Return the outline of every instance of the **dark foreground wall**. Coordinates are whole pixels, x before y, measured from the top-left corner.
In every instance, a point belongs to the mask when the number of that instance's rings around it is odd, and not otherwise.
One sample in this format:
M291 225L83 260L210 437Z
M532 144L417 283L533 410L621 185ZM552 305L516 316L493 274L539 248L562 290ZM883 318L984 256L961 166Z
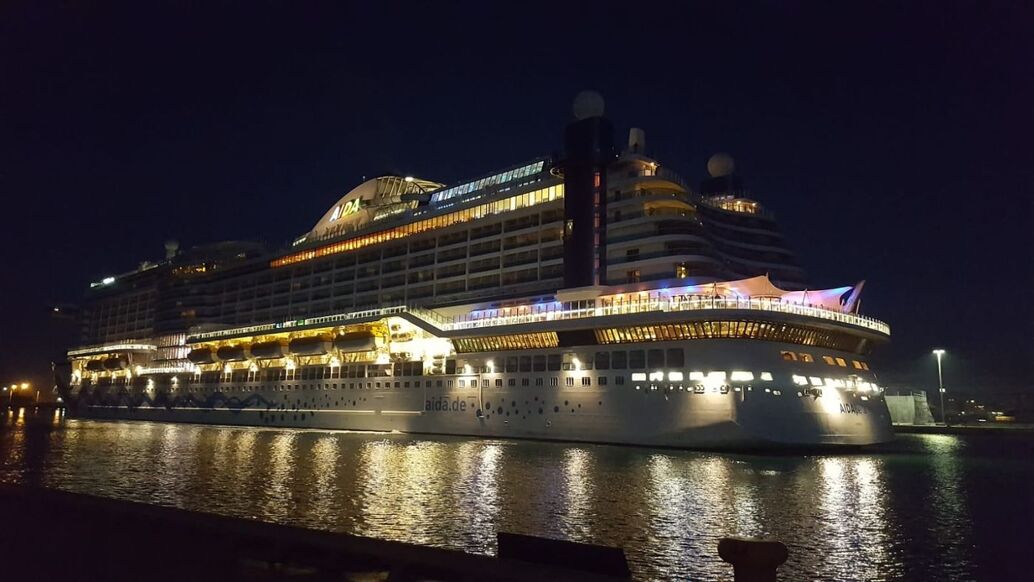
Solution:
M612 581L627 577L627 569L613 576L576 570L578 559L568 560L566 567L538 564L518 559L499 558L287 526L42 489L0 485L0 579L18 579L15 575L25 575L37 580L320 580L496 580L501 581L546 580ZM609 562L599 556L613 550L572 544L556 551L593 557L588 569ZM549 546L539 546L537 552L550 552Z

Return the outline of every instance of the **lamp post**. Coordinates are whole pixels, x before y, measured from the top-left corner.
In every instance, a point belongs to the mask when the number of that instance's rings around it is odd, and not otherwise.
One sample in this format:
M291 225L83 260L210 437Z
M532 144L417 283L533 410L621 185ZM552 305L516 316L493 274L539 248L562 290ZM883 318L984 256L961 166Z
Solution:
M945 349L935 349L931 352L936 356L938 375L940 405L942 413L942 423L947 427L946 416L946 411L944 403L944 394L945 392L943 384L942 365L942 357L945 353Z

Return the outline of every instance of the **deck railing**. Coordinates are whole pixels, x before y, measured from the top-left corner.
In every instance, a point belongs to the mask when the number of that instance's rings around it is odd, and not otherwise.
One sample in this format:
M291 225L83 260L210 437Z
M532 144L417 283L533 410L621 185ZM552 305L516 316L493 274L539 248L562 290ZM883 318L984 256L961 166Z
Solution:
M891 330L886 323L869 317L811 306L785 302L769 299L692 296L687 299L672 298L630 302L613 305L575 308L571 309L552 309L546 307L539 311L481 317L466 315L454 317L451 325L445 329L452 330L582 318L654 312L704 311L719 310L752 310L783 313L830 320L854 325L889 335Z
M490 314L468 314L449 317L428 308L402 305L268 324L191 334L190 342L211 340L235 336L274 333L287 330L333 325L363 319L371 319L407 313L424 321L443 332L478 328L642 313L740 310L783 313L827 320L853 325L889 335L891 330L886 323L866 316L839 312L819 307L784 302L773 299L691 296L687 297L654 299L601 305L599 301L588 301L591 305L565 308L562 304L550 303L528 308L509 308L517 313L507 313L505 309L495 310Z

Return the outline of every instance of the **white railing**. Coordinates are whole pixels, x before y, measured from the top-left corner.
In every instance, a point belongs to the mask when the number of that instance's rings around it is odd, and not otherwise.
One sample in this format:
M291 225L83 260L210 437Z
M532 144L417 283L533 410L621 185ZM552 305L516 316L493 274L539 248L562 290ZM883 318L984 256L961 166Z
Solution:
M746 299L715 297L692 296L687 299L667 299L629 302L612 305L568 309L554 308L548 305L536 311L486 316L463 315L454 317L451 325L443 329L452 330L463 330L483 327L508 326L558 320L636 313L684 311L706 311L726 309L768 311L828 319L890 335L890 327L878 319L811 306L766 299Z
M153 351L158 348L153 344L133 343L119 343L113 344L87 346L67 351L67 355L71 357L112 352L127 351Z
M194 342L233 336L246 335L252 335L264 333L274 333L285 330L302 327L310 327L320 325L328 325L360 319L380 317L402 313L408 310L404 305L389 307L310 318L270 324L263 324L245 327L190 334L187 342Z
M400 305L368 310L291 321L200 333L190 336L188 341L195 342L228 337L275 332L305 327L328 326L345 322L407 313L420 319L443 331L454 331L488 327L654 312L668 313L673 312L743 310L783 313L828 320L853 325L889 335L891 330L886 323L869 317L771 299L689 296L691 297L655 299L565 309L554 304L547 304L531 311L522 311L512 314L444 316L431 309Z
M483 317L475 317L469 315L454 317L452 323L442 329L453 330L552 321L652 312L708 311L717 310L752 310L783 313L830 320L866 328L888 335L891 331L887 323L871 318L854 314L838 312L818 307L789 303L768 299L758 299L693 296L687 299L666 299L628 302L615 305L588 307L573 309L551 309L547 307L539 311Z
M134 371L139 375L160 374L165 374L190 373L195 369L191 366L185 365L165 365L161 366L140 367Z

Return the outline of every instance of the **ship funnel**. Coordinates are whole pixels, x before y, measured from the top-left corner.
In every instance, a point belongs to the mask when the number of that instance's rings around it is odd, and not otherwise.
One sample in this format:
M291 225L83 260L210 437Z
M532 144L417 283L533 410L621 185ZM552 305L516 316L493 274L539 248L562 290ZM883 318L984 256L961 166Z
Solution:
M632 128L629 130L628 145L628 152L633 153L642 153L645 149L645 131L640 128Z
M606 200L607 168L614 156L613 125L604 115L604 103L599 94L591 91L584 91L575 98L573 109L576 119L567 125L564 134L564 157L561 162L564 178L564 282L566 289L606 284Z

